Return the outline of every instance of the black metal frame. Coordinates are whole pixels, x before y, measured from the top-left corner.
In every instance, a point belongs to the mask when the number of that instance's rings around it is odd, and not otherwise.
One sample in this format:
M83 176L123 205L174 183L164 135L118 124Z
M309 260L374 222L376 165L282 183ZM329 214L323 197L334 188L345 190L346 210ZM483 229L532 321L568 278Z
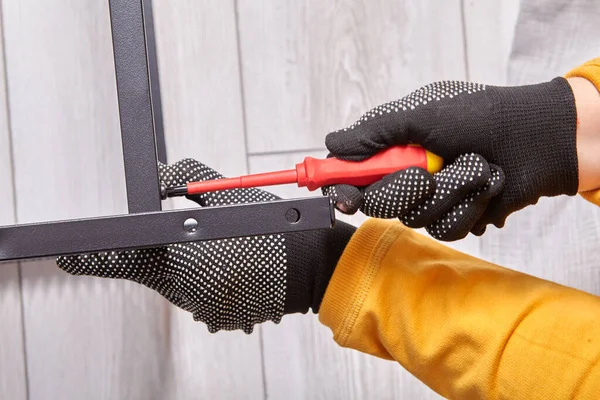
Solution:
M335 222L335 211L327 197L318 197L241 205L166 211L162 211L158 170L158 160L166 163L166 147L164 138L151 0L109 0L120 120L129 214L105 217L16 225L0 227L0 262L44 258L64 255L148 247L177 243L331 228Z

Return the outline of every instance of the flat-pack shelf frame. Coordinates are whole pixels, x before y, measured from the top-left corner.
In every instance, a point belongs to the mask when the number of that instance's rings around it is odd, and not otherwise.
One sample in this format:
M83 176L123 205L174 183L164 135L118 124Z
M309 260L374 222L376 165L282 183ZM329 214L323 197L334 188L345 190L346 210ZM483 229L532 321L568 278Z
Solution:
M109 4L113 47L128 208L128 214L40 223L22 224L0 227L0 262L46 258L67 255L151 247L178 243L331 228L335 223L335 211L328 197L315 197L260 203L167 211L163 211L158 171L158 161L166 163L166 146L162 117L160 89L151 0L108 0Z

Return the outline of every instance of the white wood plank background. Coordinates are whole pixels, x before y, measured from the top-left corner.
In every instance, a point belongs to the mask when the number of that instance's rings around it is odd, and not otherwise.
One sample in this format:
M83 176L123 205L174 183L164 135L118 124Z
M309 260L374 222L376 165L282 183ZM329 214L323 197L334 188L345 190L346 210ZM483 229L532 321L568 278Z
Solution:
M509 60L521 0L462 0L465 36L465 44L467 56L468 77L471 81L484 83L490 85L507 85L507 64Z
M465 79L465 72L460 1L398 1L392 0L327 2L321 1L239 0L238 8L242 70L243 74L249 151L253 153L322 148L324 135L330 131L353 122L371 107L392 100L433 80L444 79Z
M7 58L8 96L11 115L18 223L125 212L124 177L120 145L115 82L107 2L92 0L20 0L3 2L4 34ZM53 399L166 398L162 393L167 370L169 317L165 302L152 291L125 282L73 277L61 272L52 261L23 263L23 301L29 394L31 399Z
M7 264L0 264L0 398L5 399L25 400L27 396L27 388L25 362L25 349L23 341L23 322L19 268L17 262ZM3 43L0 43L0 197L0 225L9 225L15 223L15 209L14 198L9 116L6 98L4 55Z
M565 71L565 56L555 49L568 49L571 59L593 53L567 46L597 36L596 28L578 22L563 26L560 35L541 20L522 16L535 15L544 2L467 0L302 2L266 0L154 1L164 113L169 162L192 156L228 175L287 168L308 155L324 156L324 134L351 123L371 107L404 95L426 83L441 79L466 79L491 84L526 82ZM201 398L338 399L439 398L394 363L339 348L314 315L287 316L280 325L265 324L252 335L233 333L208 334L206 328L150 290L127 282L66 276L51 262L23 263L21 284L16 266L0 266L0 398L22 399L69 398L190 399ZM0 86L0 174L0 202L12 205L12 175L16 182L16 218L19 223L125 212L126 206L107 2L94 0L6 0L2 3L3 31L8 80ZM470 238L451 246L481 257L594 292L600 292L596 243L600 237L597 210L580 201L566 202L563 198L516 217L504 231L492 231L483 239ZM591 2L578 1L565 8L570 22L596 10ZM269 189L285 197L315 195L289 186ZM1 207L0 224L12 223L15 215L13 207ZM539 39L539 28L556 37L555 42ZM14 165L10 158L8 120L10 116ZM365 217L339 217L358 225ZM186 201L169 202L169 207L191 206ZM514 27L520 39L513 45ZM516 237L534 238L526 243Z

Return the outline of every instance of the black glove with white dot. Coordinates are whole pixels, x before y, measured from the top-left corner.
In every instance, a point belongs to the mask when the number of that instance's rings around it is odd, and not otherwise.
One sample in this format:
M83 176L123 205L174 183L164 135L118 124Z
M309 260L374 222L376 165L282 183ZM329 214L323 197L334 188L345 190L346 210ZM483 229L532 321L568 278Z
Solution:
M127 279L144 285L158 292L175 305L192 313L194 320L204 322L212 333L222 330L241 330L251 334L254 325L269 321L278 323L285 314L312 312L317 313L329 281L339 259L356 228L338 221L333 229L179 244L149 249L78 255L58 258L57 263L62 270L74 275L88 275L106 278ZM160 165L160 181L166 187L184 185L189 182L223 178L219 173L192 159L186 159L169 166ZM278 199L273 194L257 189L236 189L188 197L204 207L270 201Z
M425 202L435 191L436 184L434 178L425 170L416 167L412 167L386 176L381 180L365 188L358 188L348 185L327 186L322 189L323 193L333 200L337 208L347 214L353 214L359 209L367 215L382 218L395 218L404 215Z
M504 182L504 176L502 170L493 165L489 165L481 156L471 154L458 157L456 161L433 176L436 182L436 193L420 206L400 218L405 225L414 228L420 228L425 227L428 233L433 237L440 240L449 241L465 238L479 220L485 211L491 199L500 193Z
M349 127L330 133L325 140L331 156L344 160L361 161L388 147L396 145L417 144L443 158L446 166L441 172L433 175L435 186L433 196L410 212L399 215L389 213L381 207L393 208L394 201L401 204L408 193L403 189L391 200L389 188L385 193L387 197L382 197L381 186L387 186L383 179L377 192L374 186L358 188L345 185L324 188L324 193L330 195L340 211L350 214L360 210L373 217L388 218L396 216L407 225L414 228L425 227L432 236L447 241L463 238L470 232L476 235L482 235L490 223L501 229L510 214L538 202L539 198L563 195L576 195L578 187L578 162L576 148L577 115L573 93L567 79L556 78L550 81L534 85L508 87L488 86L480 84L454 81L437 82L423 87L403 98L372 109Z

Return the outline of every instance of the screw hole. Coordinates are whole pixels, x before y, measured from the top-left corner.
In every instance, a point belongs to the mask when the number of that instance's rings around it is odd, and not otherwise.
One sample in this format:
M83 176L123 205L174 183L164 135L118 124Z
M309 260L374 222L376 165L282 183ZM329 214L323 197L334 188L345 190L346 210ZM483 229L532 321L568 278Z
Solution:
M287 221L291 223L295 223L299 222L300 218L300 213L297 209L293 208L292 208L287 211L285 216Z

